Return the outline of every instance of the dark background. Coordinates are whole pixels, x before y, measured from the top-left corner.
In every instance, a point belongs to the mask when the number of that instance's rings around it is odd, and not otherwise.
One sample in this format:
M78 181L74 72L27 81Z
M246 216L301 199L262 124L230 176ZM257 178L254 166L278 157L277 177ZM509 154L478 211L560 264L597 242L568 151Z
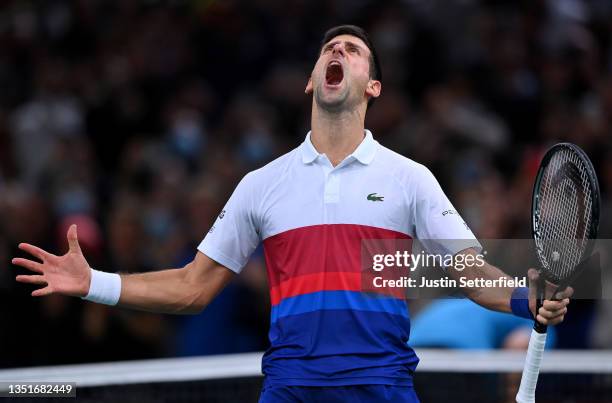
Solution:
M369 31L380 55L384 76L382 96L368 112L366 125L381 143L429 167L472 229L480 238L529 238L530 196L536 169L543 152L556 141L572 141L585 149L596 166L604 199L600 237L611 238L612 142L612 2L604 0L516 1L233 0L225 1L4 1L0 6L0 304L0 367L8 367L263 350L267 347L268 296L261 250L257 252L243 274L200 316L176 317L127 311L56 296L33 300L30 287L15 283L10 257L21 255L15 246L23 240L62 254L67 248L64 234L71 223L78 223L80 242L92 267L108 271L136 272L181 266L188 262L242 175L299 145L309 128L311 98L303 92L324 31L341 23L357 23ZM609 303L576 300L559 335L560 348L612 347Z

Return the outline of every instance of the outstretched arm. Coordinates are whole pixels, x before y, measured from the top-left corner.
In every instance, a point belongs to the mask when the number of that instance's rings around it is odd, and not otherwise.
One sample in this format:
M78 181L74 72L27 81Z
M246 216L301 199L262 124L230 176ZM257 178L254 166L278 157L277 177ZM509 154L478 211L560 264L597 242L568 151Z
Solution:
M121 293L118 305L135 309L154 312L187 314L200 312L225 286L234 276L233 272L198 251L194 260L182 268L157 271L139 274L121 275ZM18 247L38 259L39 261L23 258L14 258L11 263L25 268L35 273L30 275L17 275L16 281L43 286L31 292L34 297L56 294L83 297L87 295L90 289L92 270L83 255L78 242L76 225L71 225L67 234L69 249L67 253L61 256L57 256L25 242Z
M462 289L468 298L481 305L489 309L505 312L511 312L511 301L512 295L515 289L511 287L465 287ZM556 288L553 284L547 283L547 294L551 300L545 300L537 315L537 320L544 325L555 325L563 321L569 303L569 299L573 293L573 289L569 287L559 293L556 299L552 299L551 295ZM458 271L451 268L448 271L449 276L457 280L462 276L469 280L481 279L496 280L502 277L510 277L498 268L484 261L484 265L480 266L474 264L467 267L463 271ZM535 292L538 275L536 269L530 269L528 273L529 279L529 308L532 314L535 318L536 296ZM458 253L476 255L476 251L471 248ZM477 259L471 259L473 263Z

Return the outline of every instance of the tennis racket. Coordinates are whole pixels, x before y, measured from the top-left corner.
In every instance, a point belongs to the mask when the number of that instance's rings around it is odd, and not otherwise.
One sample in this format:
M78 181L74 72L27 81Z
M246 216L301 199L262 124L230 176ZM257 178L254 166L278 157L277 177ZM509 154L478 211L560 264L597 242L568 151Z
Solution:
M587 155L576 145L569 143L558 143L548 150L540 165L535 182L532 199L532 233L540 266L537 287L536 314L545 298L546 281L556 284L557 288L553 296L562 291L574 280L587 265L581 264L590 257L598 229L600 196L597 178L593 167ZM528 403L535 402L535 392L546 339L547 326L540 323L536 319L531 335L520 385L516 398L517 403Z

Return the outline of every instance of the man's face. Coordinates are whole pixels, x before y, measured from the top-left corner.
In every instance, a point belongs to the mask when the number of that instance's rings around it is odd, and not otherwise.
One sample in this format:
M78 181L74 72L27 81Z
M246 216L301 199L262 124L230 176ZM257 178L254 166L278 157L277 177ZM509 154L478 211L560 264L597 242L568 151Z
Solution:
M333 38L323 46L320 56L315 65L306 89L306 93L312 93L318 105L324 109L331 111L338 111L352 109L361 102L367 102L366 96L378 96L380 92L380 82L370 79L370 51L362 40L350 35L340 35Z

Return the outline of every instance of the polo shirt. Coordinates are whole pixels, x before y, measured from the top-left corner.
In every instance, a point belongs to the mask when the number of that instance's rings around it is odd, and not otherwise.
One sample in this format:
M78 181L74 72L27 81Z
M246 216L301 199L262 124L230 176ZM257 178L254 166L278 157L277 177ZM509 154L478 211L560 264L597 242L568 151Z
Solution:
M366 129L362 143L335 168L326 155L317 152L308 135L300 146L263 167L247 174L240 182L198 249L212 259L236 273L240 272L259 243L263 242L271 301L270 346L263 357L262 368L268 385L333 386L364 384L410 384L419 359L408 345L410 322L406 302L402 297L378 295L375 299L361 288L361 244L363 240L380 239L468 240L462 244L440 242L432 244L440 252L453 254L469 246L479 247L478 241L457 213L447 214L455 210L429 169L379 144Z

